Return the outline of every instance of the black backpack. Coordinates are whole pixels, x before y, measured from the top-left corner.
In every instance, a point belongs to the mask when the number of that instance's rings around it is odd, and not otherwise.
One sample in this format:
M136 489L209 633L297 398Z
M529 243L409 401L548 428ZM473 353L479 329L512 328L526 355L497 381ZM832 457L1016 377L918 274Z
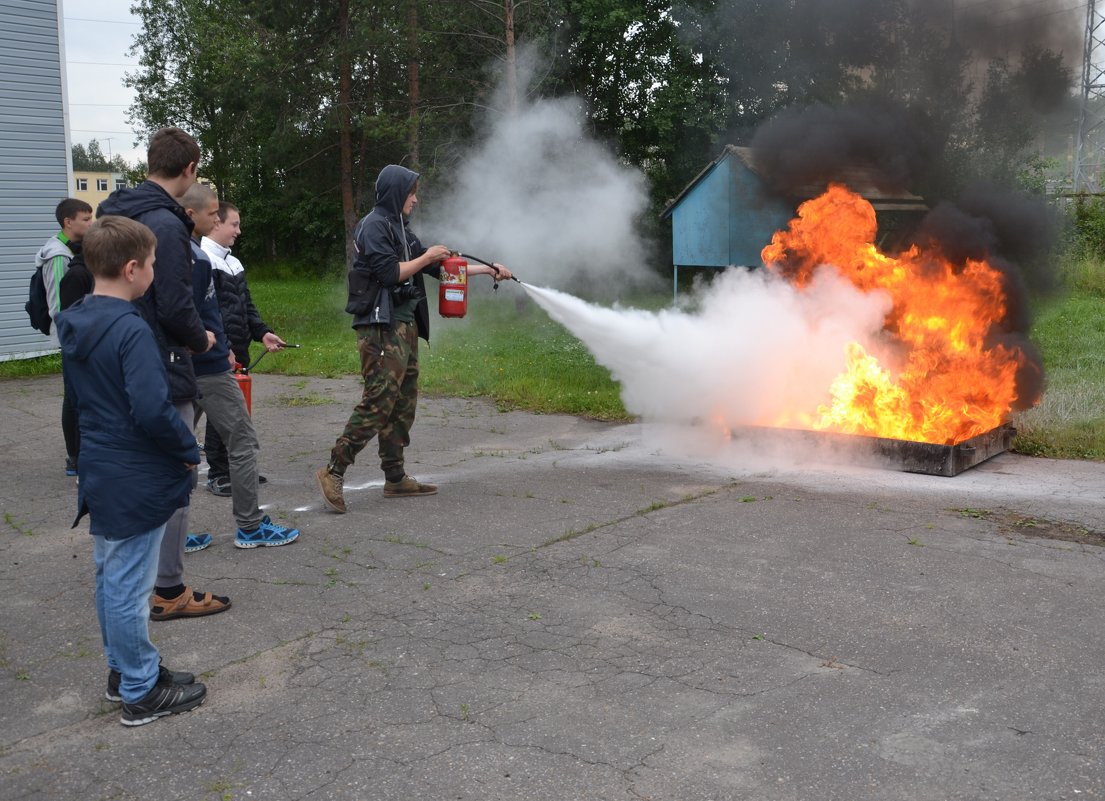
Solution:
M45 335L49 335L51 328L51 318L46 293L46 289L42 273L42 267L40 264L35 270L31 278L29 289L29 299L25 305L25 309L29 317L31 326Z

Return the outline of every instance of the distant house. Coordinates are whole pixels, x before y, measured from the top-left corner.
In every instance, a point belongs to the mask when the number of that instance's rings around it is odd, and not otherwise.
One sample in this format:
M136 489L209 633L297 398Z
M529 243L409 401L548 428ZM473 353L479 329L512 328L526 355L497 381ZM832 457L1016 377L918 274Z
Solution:
M118 172L102 172L74 170L72 176L72 183L70 196L83 200L91 205L94 210L110 194L118 189L126 187L126 175Z
M721 154L701 171L663 211L661 219L671 217L673 226L673 286L677 294L679 267L723 269L730 266L761 267L760 253L776 231L784 229L795 215L798 204L825 191L825 185L805 187L792 197L781 198L768 191L750 148L728 145ZM903 230L916 223L927 209L922 198L907 192L885 193L876 187L869 172L851 170L844 183L873 204L879 219L880 241L884 245Z
M24 308L36 251L59 229L53 214L57 203L68 195L71 185L67 98L65 84L60 0L0 0L0 126L0 361L46 354L57 350L56 340L31 329Z

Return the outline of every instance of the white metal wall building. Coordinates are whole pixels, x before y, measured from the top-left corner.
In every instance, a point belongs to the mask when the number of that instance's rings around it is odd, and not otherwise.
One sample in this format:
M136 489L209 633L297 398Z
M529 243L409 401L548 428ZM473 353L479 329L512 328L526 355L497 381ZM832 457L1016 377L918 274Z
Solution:
M36 252L58 228L54 215L56 204L67 196L70 183L70 151L62 37L62 0L0 0L0 361L56 352L56 340L31 329L24 307Z

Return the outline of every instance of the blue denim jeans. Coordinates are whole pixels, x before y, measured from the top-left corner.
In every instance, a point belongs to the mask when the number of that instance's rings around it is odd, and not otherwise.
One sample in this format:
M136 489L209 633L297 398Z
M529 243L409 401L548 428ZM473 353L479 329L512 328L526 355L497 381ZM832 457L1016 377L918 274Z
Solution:
M109 668L121 673L120 695L126 703L138 702L152 689L158 678L159 654L149 637L149 601L154 585L158 564L158 555L165 529L165 525L123 540L111 540L94 535L94 559L96 570L96 603L104 649Z

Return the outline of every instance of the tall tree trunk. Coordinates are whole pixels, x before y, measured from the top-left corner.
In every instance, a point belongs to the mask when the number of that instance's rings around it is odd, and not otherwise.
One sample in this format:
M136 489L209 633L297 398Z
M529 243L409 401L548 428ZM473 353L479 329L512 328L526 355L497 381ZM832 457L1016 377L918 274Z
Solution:
M338 8L339 20L339 41L337 50L339 63L338 117L340 136L340 179L345 238L346 267L352 266L353 258L353 233L356 222L353 191L353 171L351 121L352 85L351 51L349 30L350 26L349 0L339 0Z
M420 142L419 127L420 78L419 70L418 0L408 0L407 32L408 36L408 98L409 120L409 153L411 160L411 167L416 170L419 168L420 160L419 146Z
M512 116L518 112L518 83L514 27L514 18L515 4L514 0L504 0L505 44L506 78L508 111Z

